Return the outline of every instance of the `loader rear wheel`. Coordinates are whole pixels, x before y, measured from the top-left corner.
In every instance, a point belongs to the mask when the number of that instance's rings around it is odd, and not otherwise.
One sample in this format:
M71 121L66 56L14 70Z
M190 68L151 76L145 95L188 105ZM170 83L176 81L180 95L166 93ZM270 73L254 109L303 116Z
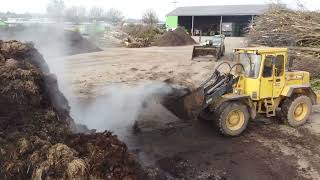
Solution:
M249 120L249 114L248 110L246 106L240 103L232 102L226 102L221 105L219 109L215 112L215 116L217 117L216 122L215 120L217 126L222 134L228 136L237 136L241 134L246 128Z
M282 116L284 123L293 127L297 127L302 125L306 123L312 111L312 102L310 98L306 96L302 95L300 96L295 96L291 98L286 99L283 103L283 104L281 108Z

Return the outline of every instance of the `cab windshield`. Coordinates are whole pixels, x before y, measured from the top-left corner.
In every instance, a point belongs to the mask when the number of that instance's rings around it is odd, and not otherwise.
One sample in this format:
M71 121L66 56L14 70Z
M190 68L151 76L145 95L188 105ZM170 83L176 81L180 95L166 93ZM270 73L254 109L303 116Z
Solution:
M258 78L260 70L261 60L261 55L254 54L248 53L241 53L237 54L239 61L244 67L245 72L244 73L245 76L251 78Z

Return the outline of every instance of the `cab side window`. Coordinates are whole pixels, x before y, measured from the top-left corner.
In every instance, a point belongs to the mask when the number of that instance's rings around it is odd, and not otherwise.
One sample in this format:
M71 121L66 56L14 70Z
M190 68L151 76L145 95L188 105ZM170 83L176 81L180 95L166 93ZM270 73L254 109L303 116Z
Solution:
M276 58L275 66L276 70L276 74L274 75L278 76L278 77L283 75L284 71L284 56L282 55L278 55Z
M271 56L267 56L265 59L264 63L263 72L262 76L266 78L268 77L272 77L273 69L272 61L272 57Z

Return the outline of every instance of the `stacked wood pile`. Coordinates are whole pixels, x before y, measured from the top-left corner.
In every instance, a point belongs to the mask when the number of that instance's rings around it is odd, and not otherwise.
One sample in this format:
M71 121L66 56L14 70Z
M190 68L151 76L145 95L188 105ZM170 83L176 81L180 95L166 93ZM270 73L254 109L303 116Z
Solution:
M304 67L304 64L311 64L306 61L312 61L315 67L320 67L320 12L301 10L292 10L280 5L272 5L266 13L256 18L253 26L248 35L250 45L261 45L275 47L289 47L291 56L297 63L294 64L294 68L301 70L308 70L311 74L312 77L320 77L319 69L314 68L311 71L309 67ZM297 64L301 64L298 67Z

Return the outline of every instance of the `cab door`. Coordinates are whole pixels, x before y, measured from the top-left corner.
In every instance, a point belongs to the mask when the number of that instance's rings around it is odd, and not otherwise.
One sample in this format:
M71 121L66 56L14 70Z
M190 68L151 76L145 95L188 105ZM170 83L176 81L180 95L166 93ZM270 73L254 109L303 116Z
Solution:
M273 93L273 97L279 97L284 87L285 83L285 58L284 54L276 54L276 55L275 59L273 63L274 75Z
M266 55L264 59L261 76L260 94L260 98L274 98L279 97L284 86L285 80L285 73L284 75L285 70L284 55L282 54L274 54L272 55Z
M261 71L260 95L260 99L270 98L273 97L274 71L273 67L273 63L272 63L275 56L273 55L267 55L263 56L264 60L263 61L263 65Z

